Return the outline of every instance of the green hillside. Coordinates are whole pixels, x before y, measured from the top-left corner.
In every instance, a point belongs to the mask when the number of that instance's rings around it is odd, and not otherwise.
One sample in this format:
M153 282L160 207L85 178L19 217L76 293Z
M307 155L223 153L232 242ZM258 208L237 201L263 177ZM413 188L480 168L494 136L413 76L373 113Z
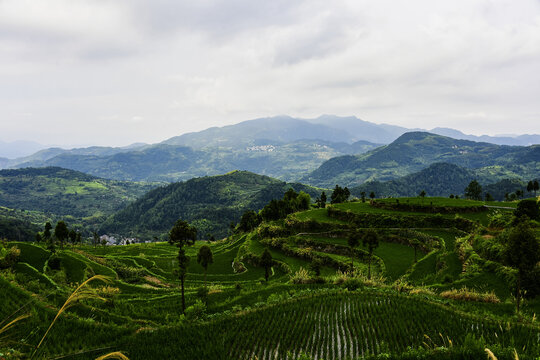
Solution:
M102 221L109 215L123 208L156 185L107 180L71 170L54 167L48 168L30 168L11 170L0 170L0 206L8 208L40 213L41 215L32 216L28 213L23 216L38 224L42 224L46 221L60 217L66 217L74 221L81 222L86 225L96 224ZM7 212L3 211L0 216L8 216Z
M472 180L478 180L483 189L483 195L488 192L495 200L505 200L505 194L511 194L518 190L524 191L525 195L530 197L533 193L526 193L526 183L516 178L512 179L505 179L492 182L500 176L494 177L490 175L485 175L486 169L481 169L478 171L474 169L468 169L454 164L444 163L435 163L420 171L393 180L385 181L370 181L350 189L352 195L360 197L362 192L369 195L373 191L377 197L393 197L416 196L422 191L426 192L427 196L442 196L447 197L452 194L461 196L464 194L464 190Z
M336 157L325 162L316 170L301 179L302 182L323 187L330 187L338 184L351 187L360 185L368 181L384 181L393 180L421 170L434 163L442 162L455 164L468 169L474 169L476 174L491 184L503 179L512 178L531 179L540 177L540 144L527 147L505 146L455 139L423 132L410 132L403 135L390 144L361 155Z
M179 217L194 224L199 230L199 236L205 238L208 233L218 237L226 236L231 222L238 222L242 214L247 210L254 209L259 210L272 199L282 198L284 192L290 188L310 194L313 199L320 195L320 190L300 184L287 183L265 176L259 175L244 171L234 171L224 175L197 178L185 182L175 183L152 190L139 199L105 221L101 227L100 232L128 235L133 234L149 238L165 234Z
M6 247L17 246L20 251L18 263L0 271L0 319L11 320L17 315L30 311L31 316L19 322L0 339L0 354L25 354L37 344L59 308L79 283L97 274L110 277L109 284L94 282L90 289L106 301L93 297L79 302L60 316L34 358L73 357L79 359L93 359L108 352L121 351L131 359L344 359L478 359L486 357L485 348L491 349L499 359L514 359L514 349L521 360L535 360L540 350L540 327L536 319L540 306L533 282L526 283L528 291L519 316L515 316L515 301L511 294L515 272L505 264L501 257L513 210L483 208L483 202L442 198L403 198L380 200L373 203L351 202L291 214L285 219L263 223L252 232L238 233L211 244L201 240L185 248L189 261L186 282L186 315L181 315L180 284L176 273L178 248L166 243L138 244L115 246L70 245L54 254L40 245L11 241ZM231 184L225 189L219 184L229 177L243 179L237 186L246 188L255 183L271 185L277 181L243 172L236 172L220 177L196 179L202 185L234 195ZM354 229L364 234L369 229L377 231L380 242L370 262L368 248L361 244L351 252L347 239ZM210 245L214 260L207 271L195 261L202 245ZM268 282L264 280L265 270L258 261L264 249L270 250L273 260ZM207 278L208 296L200 291ZM315 274L313 263L318 263L320 274ZM4 339L19 341L7 346ZM531 223L537 233L539 224ZM372 277L366 275L370 265ZM516 203L503 203L508 208Z

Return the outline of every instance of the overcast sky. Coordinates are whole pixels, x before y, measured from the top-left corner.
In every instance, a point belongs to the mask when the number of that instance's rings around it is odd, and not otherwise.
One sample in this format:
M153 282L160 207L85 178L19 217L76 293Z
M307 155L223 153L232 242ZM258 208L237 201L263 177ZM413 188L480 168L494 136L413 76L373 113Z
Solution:
M307 118L323 114L352 115L371 122L423 128L452 127L471 134L540 133L540 0L382 1L199 0L195 1L133 0L0 0L0 141L31 140L49 144L125 145L139 141L153 143L186 132L235 123L249 119L283 114Z

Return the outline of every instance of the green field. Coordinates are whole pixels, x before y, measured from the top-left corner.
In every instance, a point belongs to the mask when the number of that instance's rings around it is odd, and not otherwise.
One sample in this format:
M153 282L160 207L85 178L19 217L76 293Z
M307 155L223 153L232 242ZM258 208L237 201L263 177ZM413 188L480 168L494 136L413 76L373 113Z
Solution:
M95 275L108 276L110 283L93 283L91 289L106 300L88 299L80 301L59 318L35 358L93 359L110 351L122 351L131 359L307 359L360 359L378 356L391 359L439 359L442 350L460 360L467 351L471 359L485 356L484 347L492 348L500 359L513 359L514 347L522 359L534 359L540 351L540 327L534 315L540 313L539 298L525 299L519 316L515 315L515 304L508 279L492 270L497 256L492 248L484 255L481 241L496 241L502 230L487 229L479 217L470 233L448 227L396 228L391 224L379 227L369 224L353 223L332 217L326 209L315 209L289 215L287 219L264 224L251 232L237 234L216 242L197 241L185 250L190 259L186 280L186 316L182 315L180 282L176 273L178 248L165 242L111 246L69 245L53 254L44 245L11 241L5 247L17 246L20 251L19 262L10 269L0 270L0 320L8 321L20 314L31 314L7 333L9 343L0 335L0 354L28 354L28 350L37 344L58 310L78 284ZM347 236L355 228L362 233L369 227L377 232L379 240L371 262L373 278L368 280L368 252L362 244L354 249L353 270ZM404 212L375 208L368 203L352 202L333 206L356 214L437 217L423 212ZM446 290L466 288L481 293L494 293L500 301L491 303L457 300L440 295ZM208 297L200 296L206 270L195 261L201 245L209 245L213 253L213 262L207 269ZM267 283L264 278L265 270L257 261L266 248L274 260ZM316 276L312 266L315 260L321 261L320 275ZM435 198L438 206L454 206L445 200ZM457 200L455 208L459 211L465 200ZM415 259L414 240L420 244Z

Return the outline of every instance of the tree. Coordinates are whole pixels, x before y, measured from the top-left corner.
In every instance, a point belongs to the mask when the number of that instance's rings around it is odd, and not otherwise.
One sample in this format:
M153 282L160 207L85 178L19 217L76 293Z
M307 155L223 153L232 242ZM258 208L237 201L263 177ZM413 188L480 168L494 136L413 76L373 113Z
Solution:
M76 243L77 235L76 231L73 229L71 229L68 234L68 236L72 244L74 244Z
M246 232L250 231L255 228L260 224L262 220L259 214L252 210L248 210L243 214L238 225L238 229L242 231Z
M197 255L197 263L203 267L204 269L204 287L206 287L207 270L209 265L213 263L213 254L211 249L208 245L204 245L200 247L200 248Z
M373 200L375 198L375 194L372 190L372 193L371 191L369 197Z
M366 193L367 192L363 191L360 193L361 197L361 201L364 203L365 203L366 197Z
M534 187L533 181L529 181L527 185L526 191L527 190L530 194L533 191Z
M518 199L523 197L524 193L522 190L519 189L515 191L515 194Z
M474 180L469 183L469 185L465 188L464 193L465 197L474 200L482 200L482 188L480 184L475 180Z
M522 279L535 269L536 264L540 261L540 244L529 224L528 221L521 221L517 226L511 229L507 240L505 256L507 264L517 270L516 287L516 310L518 314L520 309L521 289Z
M426 195L426 193L423 189L419 194L420 198L421 196L422 202L422 204Z
M354 268L354 264L353 262L354 254L354 248L356 248L360 243L360 234L357 230L353 230L349 235L347 242L349 247L351 259L351 272Z
M517 205L516 209L513 214L518 218L525 216L532 220L540 220L540 212L539 205L535 199L525 199L520 201Z
M38 231L35 236L35 240L38 244L42 241L42 237L40 233Z
M260 264L265 270L265 279L267 283L273 263L273 260L271 254L268 249L265 249L261 255L260 260Z
M185 279L187 274L187 270L190 260L190 258L186 255L184 247L193 245L195 242L197 234L197 230L195 227L191 226L185 221L178 219L172 228L169 233L169 243L174 244L180 249L177 257L179 269L178 270L178 275L181 282L182 309L182 313L185 314Z
M364 234L362 241L364 247L367 247L369 256L368 265L368 279L372 278L371 277L371 265L373 253L375 249L379 246L379 238L378 234L375 230L371 229L368 229Z
M95 249L97 245L98 245L99 241L99 235L94 230L93 235L93 242Z
M336 185L331 195L331 204L340 203L347 201L350 195L350 191L347 187L343 188L342 188L338 185Z
M46 222L44 229L44 231L43 236L45 240L47 240L51 238L51 232L52 226L50 222Z
M76 238L76 242L80 244L82 244L82 236L80 232L77 232Z
M485 201L488 202L494 201L494 199L492 195L488 192L486 192L485 195Z
M64 241L67 239L69 235L69 231L64 221L59 221L55 227L54 232L54 236L60 241L61 247L62 249L64 245Z
M321 208L325 208L326 206L327 196L325 192L324 191L321 193L320 200L320 206Z
M538 181L536 180L534 180L533 185L534 196L536 197L536 193L539 189L540 191L540 186Z

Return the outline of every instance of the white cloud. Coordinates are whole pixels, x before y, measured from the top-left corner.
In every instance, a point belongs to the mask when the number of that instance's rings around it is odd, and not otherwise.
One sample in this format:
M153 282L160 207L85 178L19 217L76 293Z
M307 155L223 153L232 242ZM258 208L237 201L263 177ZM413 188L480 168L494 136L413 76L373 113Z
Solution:
M44 134L54 143L83 132L100 143L121 145L137 141L155 142L183 132L228 124L251 118L280 114L307 117L328 113L357 116L369 121L413 127L453 127L471 133L540 133L539 105L540 84L535 75L540 72L540 2L533 0L515 2L500 0L437 2L422 0L403 2L389 1L289 1L205 0L201 1L83 0L0 0L0 115L3 140L26 139L38 140ZM22 113L33 113L27 117L15 116ZM519 124L514 119L528 119Z

